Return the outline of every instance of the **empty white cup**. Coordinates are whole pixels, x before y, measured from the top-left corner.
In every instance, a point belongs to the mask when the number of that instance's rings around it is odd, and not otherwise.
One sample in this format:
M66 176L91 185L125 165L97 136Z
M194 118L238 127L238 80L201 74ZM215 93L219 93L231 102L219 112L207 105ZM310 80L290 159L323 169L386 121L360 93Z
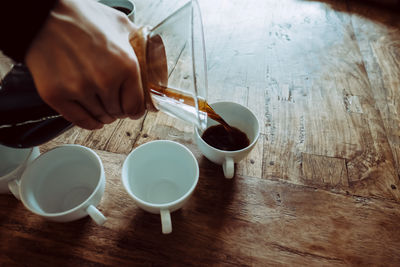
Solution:
M147 143L140 146L133 150L128 156L124 162L122 170L122 181L125 189L140 208L151 213L160 214L162 227L163 234L172 233L172 226L170 213L182 207L190 197L194 190L197 184L199 176L199 167L196 159L190 150L184 146L176 142L165 140L160 140Z
M249 139L250 142L248 146L242 149L234 151L229 151L221 150L211 146L202 139L200 130L196 128L195 131L195 137L198 147L204 156L211 161L217 164L222 165L224 174L225 177L231 179L234 175L234 165L247 156L254 147L259 137L259 123L253 112L246 107L234 102L217 102L210 105L218 115L219 115L231 126L235 127L245 133ZM207 124L207 128L208 128L219 123L211 119L208 119Z
M0 193L9 193L8 182L12 180L19 179L28 164L34 160L35 158L39 156L40 152L38 147L23 149L12 148L6 146L0 145Z
M9 182L9 188L16 198L20 199L26 208L32 212L49 220L60 222L69 222L90 215L97 224L102 225L106 219L101 212L95 207L99 204L104 192L105 186L105 176L102 162L98 155L92 150L86 147L78 145L63 145L50 150L41 155L30 164L25 170L20 180L13 180Z

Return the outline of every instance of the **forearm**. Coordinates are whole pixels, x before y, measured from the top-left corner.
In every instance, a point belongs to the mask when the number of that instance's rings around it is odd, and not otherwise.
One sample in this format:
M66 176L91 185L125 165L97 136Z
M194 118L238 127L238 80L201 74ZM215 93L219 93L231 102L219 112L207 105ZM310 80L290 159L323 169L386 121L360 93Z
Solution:
M0 27L1 31L0 38L0 49L2 52L16 61L24 63L25 55L37 33L38 33L46 20L50 11L58 0L42 0L38 1L30 0L25 0L23 1L1 1L0 6Z

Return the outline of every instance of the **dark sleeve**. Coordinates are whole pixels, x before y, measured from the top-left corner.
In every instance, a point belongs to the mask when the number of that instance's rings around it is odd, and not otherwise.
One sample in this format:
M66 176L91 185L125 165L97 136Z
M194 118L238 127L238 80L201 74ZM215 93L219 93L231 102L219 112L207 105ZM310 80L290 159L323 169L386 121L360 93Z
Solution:
M51 10L57 1L58 0L24 0L20 1L12 0L8 0L4 1L0 0L0 50L8 56L18 62L24 62L25 55L31 43L45 22Z

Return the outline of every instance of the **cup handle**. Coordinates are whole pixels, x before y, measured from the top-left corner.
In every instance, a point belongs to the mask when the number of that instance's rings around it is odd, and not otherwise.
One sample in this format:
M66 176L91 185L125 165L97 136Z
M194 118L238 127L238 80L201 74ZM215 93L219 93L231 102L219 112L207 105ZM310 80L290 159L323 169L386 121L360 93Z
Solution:
M164 234L168 234L172 232L172 224L170 215L170 211L166 209L161 209L163 210L160 210L161 221L162 227L162 233Z
M107 219L106 218L95 206L91 205L86 210L90 217L99 225L103 225Z
M8 187L10 191L15 197L16 198L19 200L21 200L19 192L19 188L20 184L19 181L15 180L12 180L8 182Z
M234 162L232 158L230 157L226 157L222 165L225 178L231 179L234 175Z

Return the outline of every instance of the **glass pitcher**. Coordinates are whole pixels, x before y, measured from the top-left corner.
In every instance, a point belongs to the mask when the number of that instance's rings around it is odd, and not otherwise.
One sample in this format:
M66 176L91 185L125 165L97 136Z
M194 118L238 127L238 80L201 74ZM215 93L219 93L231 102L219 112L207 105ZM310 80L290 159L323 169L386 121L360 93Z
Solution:
M160 110L170 115L192 123L200 129L205 129L207 122L207 113L203 106L205 105L207 96L207 78L205 49L201 16L199 7L197 1L190 1L182 7L153 28L143 27L136 33L130 41L138 57L146 99L146 105L148 110Z

